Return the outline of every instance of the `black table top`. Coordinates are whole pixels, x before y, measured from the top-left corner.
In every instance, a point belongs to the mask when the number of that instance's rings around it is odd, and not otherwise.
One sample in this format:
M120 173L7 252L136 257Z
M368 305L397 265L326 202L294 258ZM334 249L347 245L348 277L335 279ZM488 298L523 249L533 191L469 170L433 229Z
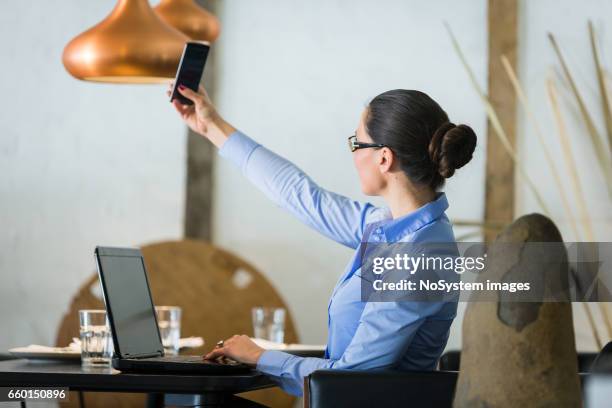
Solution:
M206 392L237 393L272 387L276 385L266 376L256 371L242 374L216 375L195 375L155 373L123 373L112 368L82 368L80 362L35 362L22 359L0 361L0 386L9 387L67 387L71 390L96 391L106 391L172 393L187 393L196 394Z

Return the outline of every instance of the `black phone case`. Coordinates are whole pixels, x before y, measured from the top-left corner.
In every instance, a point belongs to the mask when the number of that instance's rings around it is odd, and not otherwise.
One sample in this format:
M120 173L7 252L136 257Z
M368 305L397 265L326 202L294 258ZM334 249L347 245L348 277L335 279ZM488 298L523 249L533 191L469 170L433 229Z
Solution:
M182 105L191 105L194 103L180 94L178 90L178 85L183 85L192 90L197 92L200 81L203 74L210 47L206 44L202 42L186 42L177 71L171 96L170 103L176 98Z

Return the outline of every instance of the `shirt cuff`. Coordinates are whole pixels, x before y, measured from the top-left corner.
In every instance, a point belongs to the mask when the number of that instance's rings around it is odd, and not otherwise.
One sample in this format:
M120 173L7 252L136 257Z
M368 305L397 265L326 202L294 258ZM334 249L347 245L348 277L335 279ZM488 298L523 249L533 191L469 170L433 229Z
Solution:
M284 365L290 358L295 357L290 354L274 350L267 350L262 353L256 365L256 369L266 374L280 377L282 374Z
M251 153L260 145L258 143L241 132L237 130L235 132L231 133L219 150L219 155L228 159L241 169L241 172L245 167Z

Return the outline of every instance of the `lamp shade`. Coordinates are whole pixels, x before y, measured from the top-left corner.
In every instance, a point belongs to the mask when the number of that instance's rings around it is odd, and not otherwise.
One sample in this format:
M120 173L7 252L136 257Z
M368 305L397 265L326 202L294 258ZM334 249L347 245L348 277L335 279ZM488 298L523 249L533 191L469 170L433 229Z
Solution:
M194 40L207 41L211 43L216 40L220 33L220 22L215 16L195 3L195 0L161 0L154 10L165 22L179 30Z
M68 72L76 78L89 81L123 83L162 83L174 79L185 42L189 40L185 34L163 22L152 9L147 0L119 0L112 12L101 22L79 35L68 43L63 52L63 63Z

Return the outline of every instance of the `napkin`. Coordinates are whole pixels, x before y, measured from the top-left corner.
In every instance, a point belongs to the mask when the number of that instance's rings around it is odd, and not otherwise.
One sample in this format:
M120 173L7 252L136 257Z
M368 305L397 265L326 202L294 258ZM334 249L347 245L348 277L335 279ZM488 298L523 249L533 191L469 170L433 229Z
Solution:
M202 337L195 337L191 337L183 338L179 339L179 347L180 349L187 348L195 348L203 346L205 343Z
M325 345L319 345L299 344L295 343L293 344L281 343L270 341L265 339L257 338L251 338L252 341L260 347L267 350L294 351L324 351L326 347Z

